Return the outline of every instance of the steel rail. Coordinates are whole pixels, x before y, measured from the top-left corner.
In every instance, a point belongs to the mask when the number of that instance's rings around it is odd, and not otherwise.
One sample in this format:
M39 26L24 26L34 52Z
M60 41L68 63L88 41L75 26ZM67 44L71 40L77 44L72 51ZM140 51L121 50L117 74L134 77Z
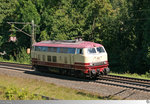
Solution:
M5 62L0 62L0 65L9 66L15 67L26 68L31 69L32 67L32 65L22 64L15 63Z
M137 80L150 82L150 80L146 79L135 78L122 76L112 75L107 75L105 76L111 77L115 77L127 79Z
M95 83L100 83L108 85L117 86L128 88L134 89L142 91L150 92L150 80L135 78L127 77L112 75L105 75L101 77L97 80L95 80Z
M102 84L116 86L120 87L133 89L143 91L150 92L150 80L135 78L127 77L112 75L105 75L101 77L97 80L89 80L89 82L97 83L101 83ZM14 63L4 62L0 62L0 65L8 66L17 67L31 69L32 67L31 65L23 64ZM87 81L86 79L85 81Z

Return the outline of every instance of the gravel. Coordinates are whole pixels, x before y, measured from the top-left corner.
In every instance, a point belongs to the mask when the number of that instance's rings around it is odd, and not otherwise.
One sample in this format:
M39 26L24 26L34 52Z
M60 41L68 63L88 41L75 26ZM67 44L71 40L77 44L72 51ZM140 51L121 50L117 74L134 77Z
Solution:
M52 83L57 85L66 87L80 90L84 90L89 92L92 93L96 93L102 96L104 96L104 98L112 97L113 96L119 98L123 100L145 100L150 99L150 92L147 92L135 90L127 88L113 86L99 83L95 83L91 81L85 80L80 79L66 76L57 75L53 74L49 74L43 73L38 72L23 68L17 68L11 67L0 65L0 74L6 74L4 75L19 77L39 80L42 81L49 83Z

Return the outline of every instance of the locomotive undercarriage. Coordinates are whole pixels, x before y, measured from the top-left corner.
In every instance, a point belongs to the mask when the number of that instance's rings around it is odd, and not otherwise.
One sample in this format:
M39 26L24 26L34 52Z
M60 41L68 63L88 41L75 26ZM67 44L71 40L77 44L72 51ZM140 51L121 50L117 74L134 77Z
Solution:
M71 76L79 78L84 78L95 79L100 76L105 74L106 76L107 72L106 71L102 72L96 73L92 71L89 71L86 75L83 71L79 70L70 69L60 68L53 67L43 66L39 66L35 65L37 66L33 66L33 70L41 72L52 73L63 75Z
M77 77L81 78L85 78L86 76L86 74L85 74L80 70L67 69L63 68L50 67L44 66L33 66L33 70L41 72L52 73L64 75Z

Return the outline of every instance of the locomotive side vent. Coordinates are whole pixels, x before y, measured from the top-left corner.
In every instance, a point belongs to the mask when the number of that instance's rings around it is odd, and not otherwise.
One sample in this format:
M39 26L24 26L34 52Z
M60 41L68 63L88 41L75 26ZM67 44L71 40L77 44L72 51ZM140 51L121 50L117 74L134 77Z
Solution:
M44 62L45 60L45 55L42 56L43 60Z
M47 59L50 63L51 61L51 56L47 56Z
M55 56L52 57L53 62L57 62L57 57Z
M39 53L38 55L38 60L40 60L40 56L41 57Z

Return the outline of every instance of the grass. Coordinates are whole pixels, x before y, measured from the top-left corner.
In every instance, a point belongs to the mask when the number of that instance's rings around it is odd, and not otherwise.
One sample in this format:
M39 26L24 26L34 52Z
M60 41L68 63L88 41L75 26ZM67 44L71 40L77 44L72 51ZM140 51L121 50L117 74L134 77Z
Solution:
M23 62L16 61L12 58L10 58L10 60L5 59L2 57L0 57L0 62L8 62L12 63L25 64L30 64L32 63L25 61L21 61Z
M0 99L3 100L45 100L48 98L53 99L70 100L103 100L110 99L108 100L119 99L110 96L108 97L104 97L94 93L90 93L82 90L77 90L60 86L58 86L54 84L52 84L37 80L20 78L8 76L6 75L0 75Z
M146 79L150 80L150 73L146 72L148 73L140 75L136 73L133 74L129 73L124 73L122 74L118 73L114 73L112 72L108 74L113 75L115 75L128 77L135 78Z
M3 62L9 62L16 63L20 63L13 60L8 60L1 57L0 56L0 61Z

